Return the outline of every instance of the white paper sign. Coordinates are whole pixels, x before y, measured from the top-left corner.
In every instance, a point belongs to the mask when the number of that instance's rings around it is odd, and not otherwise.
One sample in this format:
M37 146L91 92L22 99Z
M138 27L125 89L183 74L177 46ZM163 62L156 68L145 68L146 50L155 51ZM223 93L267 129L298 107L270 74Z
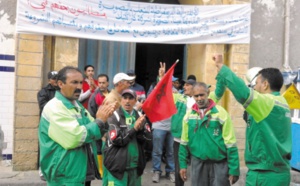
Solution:
M114 0L19 0L17 11L17 33L28 33L48 35L53 35L103 40L130 42L159 43L183 44L192 43L249 43L250 39L250 15L251 9L250 4L232 5L204 6L178 5L172 5L148 3L142 3Z

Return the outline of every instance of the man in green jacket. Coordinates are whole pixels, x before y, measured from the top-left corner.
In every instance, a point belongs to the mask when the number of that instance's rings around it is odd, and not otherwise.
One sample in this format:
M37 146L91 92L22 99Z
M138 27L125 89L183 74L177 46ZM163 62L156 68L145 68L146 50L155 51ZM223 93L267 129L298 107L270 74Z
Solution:
M211 99L208 98L209 94L209 87L204 83L198 82L193 85L193 96L196 102L192 107L192 109L187 111L186 115L184 116L182 129L181 142L179 152L180 174L182 179L186 182L187 178L186 174L188 151L191 155L191 185L196 186L228 186L235 183L238 179L240 174L239 165L238 150L236 144L236 140L234 131L230 116L225 109L218 105Z
M212 57L218 69L217 81L223 81L233 94L238 102L242 104L246 111L249 115L247 119L245 157L245 161L248 168L249 169L246 178L246 186L286 186L290 185L290 165L289 161L291 157L292 142L291 137L291 119L289 107L284 97L280 96L280 90L283 84L283 78L281 72L275 68L266 68L259 71L255 82L254 89L247 87L242 79L238 78L229 68L224 65L222 55L216 55Z
M96 119L94 119L78 100L82 87L83 78L82 74L78 68L68 66L61 69L58 73L57 78L57 82L59 89L56 93L54 98L47 103L42 112L39 127L40 161L41 170L47 182L47 186L76 185L90 185L92 179L99 178L97 155L95 140L99 140L108 129L107 119L113 112L116 106L116 102L99 108L96 114Z

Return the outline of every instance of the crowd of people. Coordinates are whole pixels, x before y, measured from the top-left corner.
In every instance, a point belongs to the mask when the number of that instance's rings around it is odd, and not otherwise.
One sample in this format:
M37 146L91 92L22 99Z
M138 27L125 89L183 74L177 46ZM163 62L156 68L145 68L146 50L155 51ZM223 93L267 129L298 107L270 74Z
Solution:
M290 182L291 134L291 120L290 111L286 101L279 92L283 84L283 79L280 71L275 68L269 68L261 69L255 76L255 85L251 87L247 86L244 81L223 64L222 55L214 55L212 59L215 63L218 73L216 77L217 82L214 91L210 91L210 85L197 81L195 76L191 75L182 81L176 77L172 77L174 103L177 109L177 113L170 117L160 121L150 123L142 109L143 102L163 77L166 70L165 63L160 63L157 80L151 84L147 94L143 86L137 83L134 70L115 74L112 80L114 87L109 89L109 77L105 74L100 74L94 80L95 72L93 65L86 65L83 73L76 67L67 66L58 71L52 71L48 73L49 84L41 89L37 94L40 111L39 138L39 164L41 172L48 185L91 185L91 181L95 179L101 179L104 186L116 185L125 186L142 186L142 175L148 160L152 159L153 183L159 183L162 174L177 186L183 186L186 180L190 178L192 186L229 186L237 182L240 175L239 154L233 125L230 114L217 103L222 97L226 88L230 90L236 99L244 108L246 113L245 162L248 169L246 180L246 186L270 185L275 186L288 186ZM166 164L164 171L161 167L162 161ZM187 167L191 166L191 173L187 174ZM147 153L150 154L151 158L147 158Z

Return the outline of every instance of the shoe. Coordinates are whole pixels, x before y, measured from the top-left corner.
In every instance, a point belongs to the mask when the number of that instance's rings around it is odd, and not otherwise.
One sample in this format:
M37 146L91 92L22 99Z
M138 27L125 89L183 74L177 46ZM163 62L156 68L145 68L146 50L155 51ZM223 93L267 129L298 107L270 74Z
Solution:
M175 173L173 172L171 172L167 174L166 177L173 183L175 183Z
M46 181L45 177L44 177L42 172L40 168L39 169L39 176L42 181Z
M159 183L160 177L160 172L158 171L154 171L153 175L152 180L154 183Z

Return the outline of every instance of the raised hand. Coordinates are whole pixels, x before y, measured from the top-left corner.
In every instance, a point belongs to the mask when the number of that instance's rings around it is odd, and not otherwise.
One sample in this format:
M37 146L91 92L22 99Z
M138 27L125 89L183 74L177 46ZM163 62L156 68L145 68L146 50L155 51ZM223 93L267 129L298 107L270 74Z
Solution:
M162 78L164 76L166 68L166 66L165 62L160 62L160 66L158 74L159 74L159 78Z
M220 54L215 54L215 56L214 54L212 58L215 62L215 64L218 70L219 71L222 67L224 63L223 60L223 56Z

